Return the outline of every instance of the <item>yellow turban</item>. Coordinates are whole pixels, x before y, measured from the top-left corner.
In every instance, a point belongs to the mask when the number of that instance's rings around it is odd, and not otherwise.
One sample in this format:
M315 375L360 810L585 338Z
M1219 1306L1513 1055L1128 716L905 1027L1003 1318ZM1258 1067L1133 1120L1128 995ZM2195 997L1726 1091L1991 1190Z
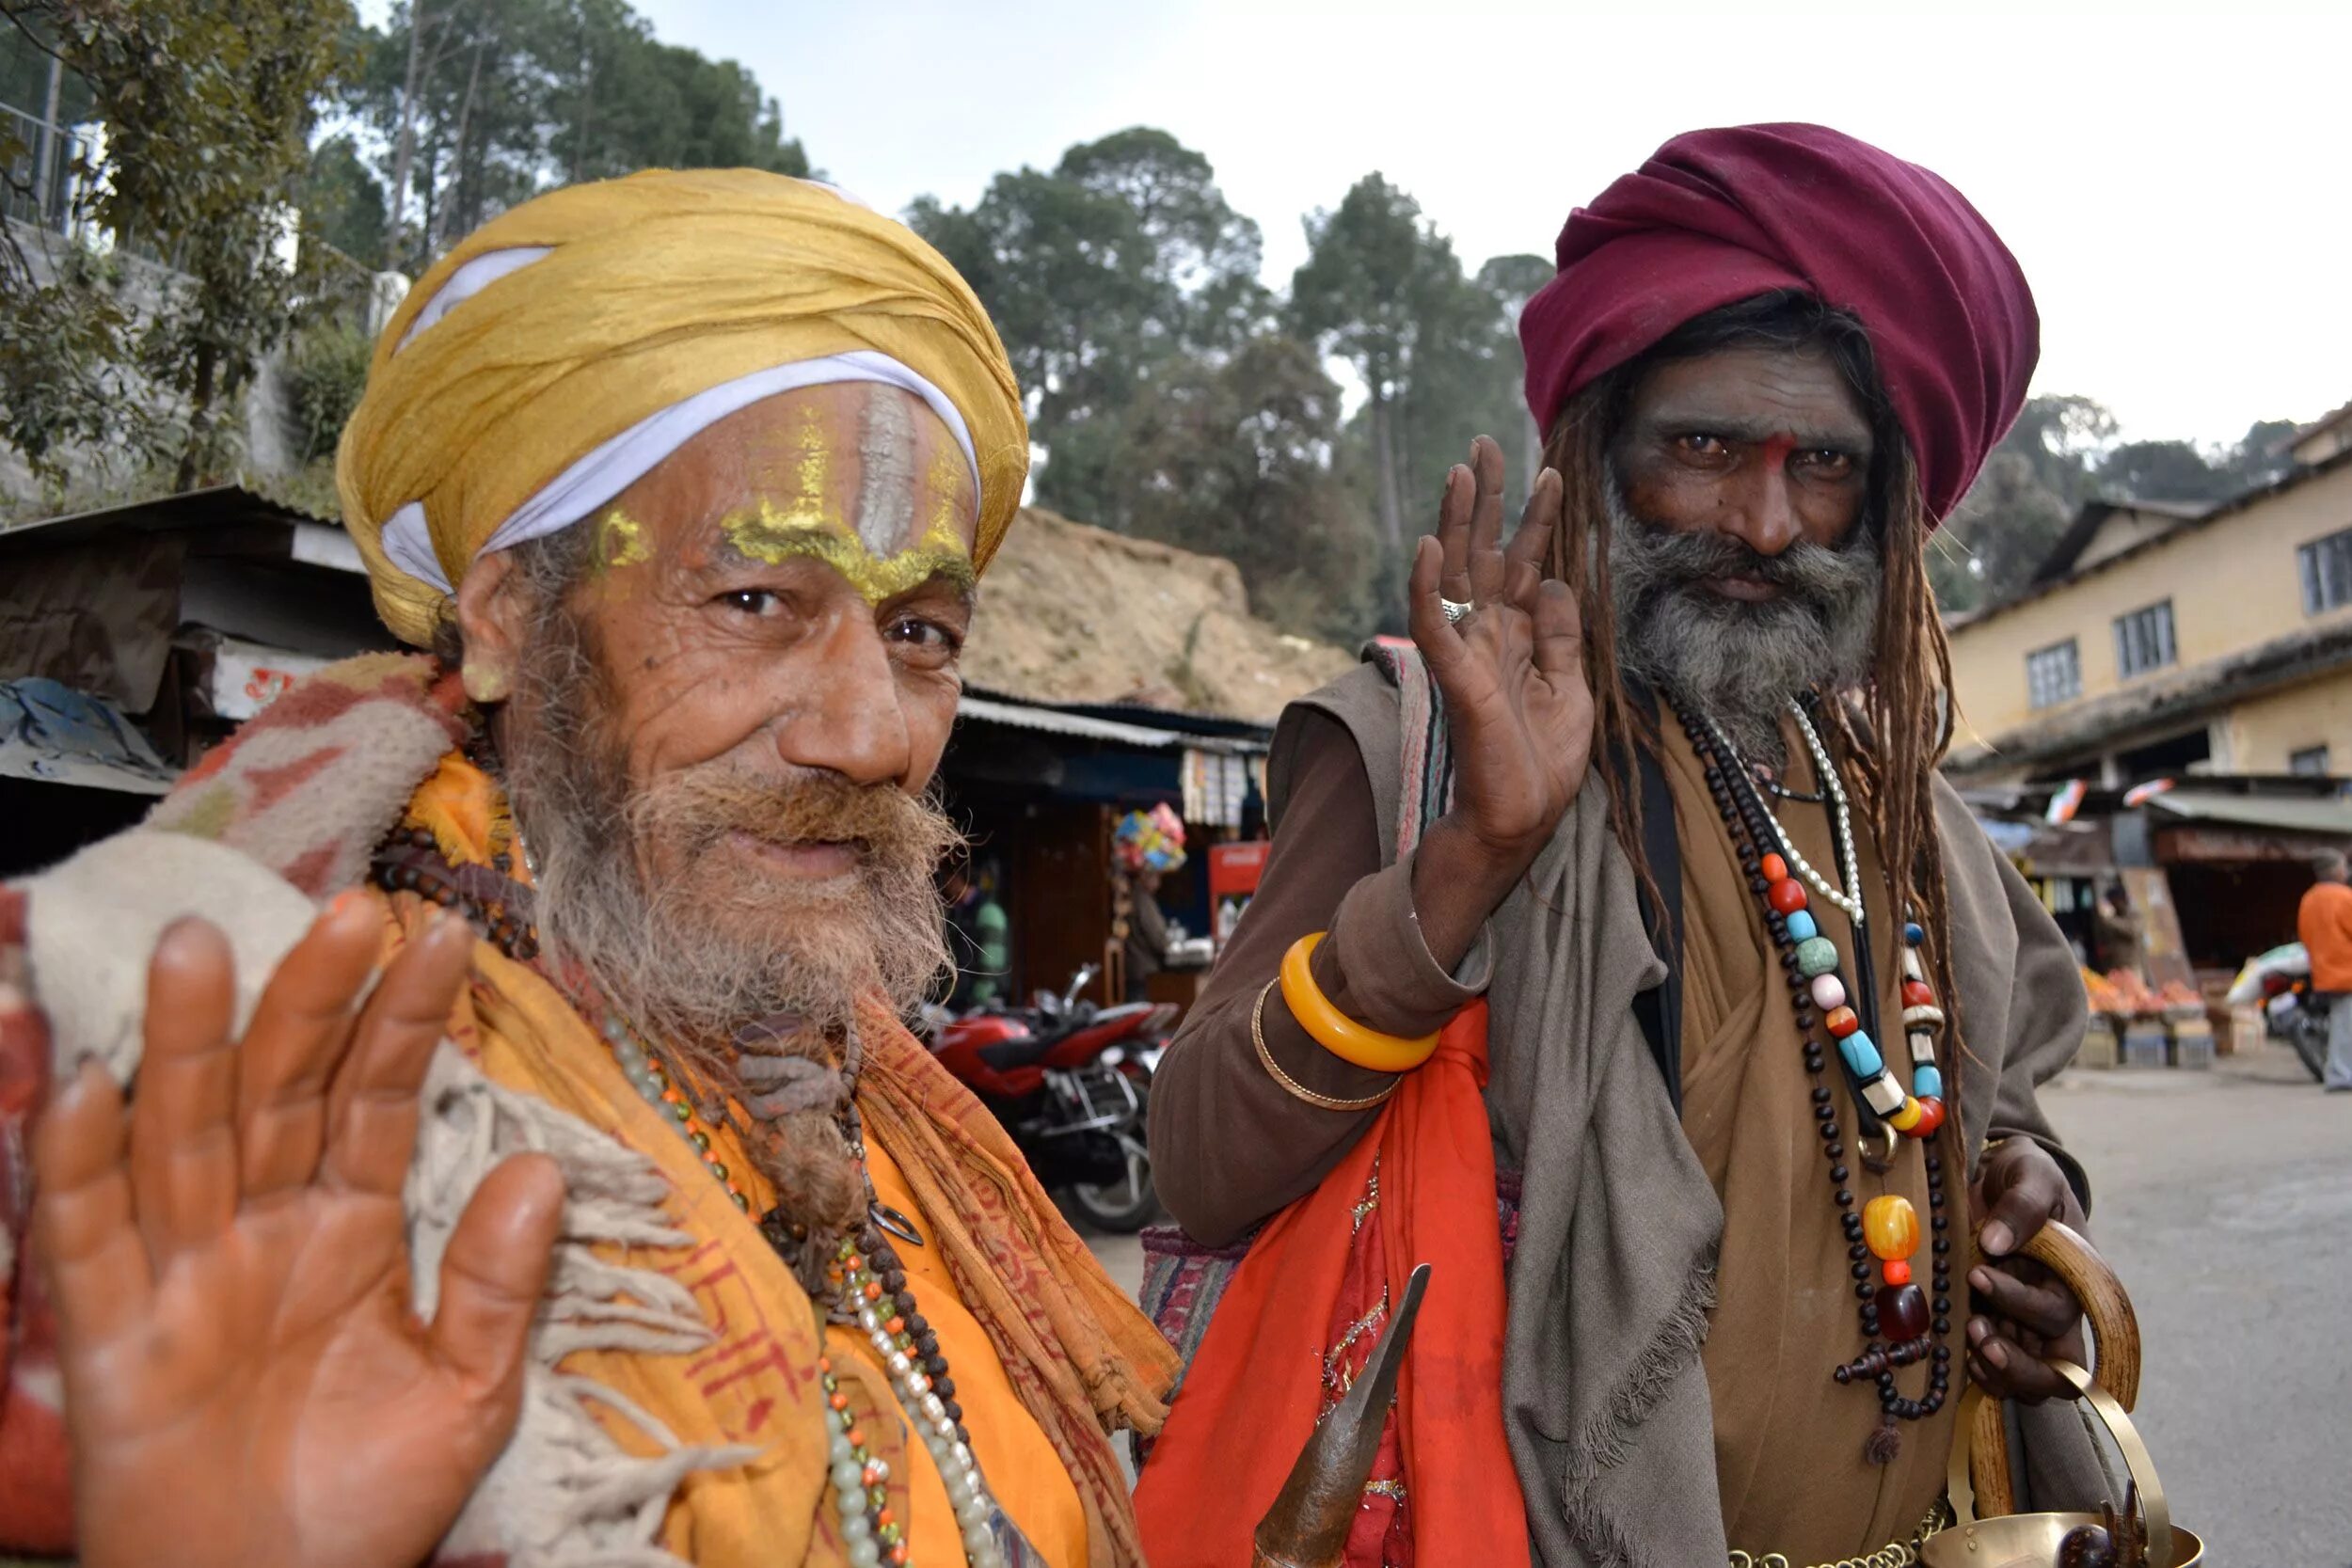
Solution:
M980 497L974 564L985 568L1017 510L1029 459L1018 388L1000 341L974 293L944 258L904 226L816 183L749 170L655 171L556 191L514 209L477 230L432 267L389 323L374 349L367 388L338 448L338 481L346 524L367 563L381 617L406 642L428 644L445 594L509 517L607 443L691 399L773 368L845 355L894 361L962 417ZM438 297L463 267L497 255L468 277L485 281L452 305ZM386 527L405 509L415 542L388 551Z

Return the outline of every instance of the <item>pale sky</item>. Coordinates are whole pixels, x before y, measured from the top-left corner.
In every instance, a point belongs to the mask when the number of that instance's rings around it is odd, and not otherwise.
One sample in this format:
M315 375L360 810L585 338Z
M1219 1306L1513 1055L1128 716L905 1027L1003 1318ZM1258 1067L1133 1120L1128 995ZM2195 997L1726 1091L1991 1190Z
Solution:
M1762 5L1635 7L1239 3L916 0L755 6L739 0L635 0L662 39L743 61L782 102L787 126L833 179L891 212L923 192L969 204L999 169L1053 164L1067 146L1134 124L1158 125L1210 157L1228 198L1264 230L1266 280L1283 286L1305 251L1299 218L1375 168L1413 195L1470 265L1505 250L1549 254L1565 215L1680 129L1800 118L1830 123L1936 169L1966 194L2006 237L2037 291L2045 334L2036 391L2086 393L2106 402L2135 436L2233 440L2255 417L2309 420L2352 398L2352 210L2344 172L2352 6L1963 7L1891 4L1804 14Z

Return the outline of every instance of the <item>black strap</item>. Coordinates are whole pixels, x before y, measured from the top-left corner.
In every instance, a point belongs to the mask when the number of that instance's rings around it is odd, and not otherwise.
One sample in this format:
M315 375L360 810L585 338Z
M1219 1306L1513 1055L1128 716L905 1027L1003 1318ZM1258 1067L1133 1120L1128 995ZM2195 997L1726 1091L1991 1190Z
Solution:
M1650 747L1637 746L1644 853L1663 910L1655 909L1648 889L1638 889L1643 919L1658 946L1667 973L1660 986L1637 993L1633 1007L1678 1118L1683 1108L1680 1075L1682 996L1682 889L1679 848L1672 792L1660 756Z

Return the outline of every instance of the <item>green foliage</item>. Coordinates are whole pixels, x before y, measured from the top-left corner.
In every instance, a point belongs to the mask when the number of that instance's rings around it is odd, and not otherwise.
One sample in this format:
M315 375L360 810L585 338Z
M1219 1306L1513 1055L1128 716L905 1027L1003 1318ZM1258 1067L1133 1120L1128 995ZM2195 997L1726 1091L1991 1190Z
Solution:
M1391 630L1402 625L1402 589L1411 541L1428 528L1427 513L1449 467L1466 458L1473 436L1488 434L1505 447L1513 478L1506 505L1520 500L1539 466L1538 439L1520 400L1523 366L1515 328L1519 309L1552 273L1549 264L1533 256L1497 257L1467 277L1449 242L1422 218L1416 201L1375 173L1356 183L1337 208L1307 219L1311 256L1294 277L1290 315L1296 329L1354 368L1367 392L1357 438L1344 448L1342 467L1365 510L1377 518L1386 556L1379 577L1380 626Z
M296 277L280 244L309 164L314 101L333 77L353 18L346 0L5 0L0 8L24 37L53 52L89 99L89 114L108 127L103 163L87 169L74 219L114 235L120 245L169 260L180 277L151 281L151 301L131 309L119 274L72 257L40 281L12 235L7 242L8 288L0 304L0 386L9 390L6 436L40 472L55 479L66 448L116 439L139 453L178 446L177 485L224 470L233 454L232 422L224 417L290 320ZM19 403L46 375L56 386Z
M810 168L801 143L784 137L781 109L743 66L655 40L649 24L622 0L407 0L362 40L364 60L343 105L375 134L391 261L412 272L484 221L546 187L659 167L740 166L804 176Z
M1051 173L1028 167L998 176L970 210L920 198L908 219L963 273L991 311L1028 398L1033 438L1046 452L1035 477L1039 500L1088 521L1235 560L1258 610L1279 624L1345 641L1400 619L1407 495L1416 498L1409 533L1421 532L1420 506L1478 433L1493 434L1525 460L1515 486L1522 493L1536 466L1533 432L1520 405L1517 311L1552 271L1539 257L1498 257L1472 278L1408 198L1376 175L1360 182L1335 211L1308 219L1312 254L1296 275L1287 308L1258 282L1260 230L1225 201L1207 160L1157 129L1136 128L1070 149ZM1321 366L1326 354L1349 362L1372 394L1355 420L1343 420L1341 393Z
M313 150L300 201L306 230L364 267L380 270L388 266L387 212L384 186L361 157L354 138L346 135L326 140Z
M1207 160L1157 130L1137 128L1071 149L1051 174L1029 167L998 176L973 209L949 208L927 197L913 204L908 220L963 273L992 314L1027 398L1033 437L1047 452L1035 479L1040 501L1102 526L1134 531L1140 490L1133 471L1131 421L1157 381L1223 360L1270 317L1269 301L1257 280L1259 230L1227 204Z
M1375 602L1381 556L1368 520L1331 468L1329 459L1339 425L1340 392L1311 348L1292 337L1269 331L1250 339L1221 363L1188 360L1148 388L1129 421L1133 440L1120 472L1134 494L1133 531L1183 547L1232 559L1240 568L1255 609L1279 625L1343 641L1360 636L1385 608Z
M317 322L296 335L286 363L286 381L295 436L304 465L332 454L341 433L363 392L372 351L372 341L359 323L344 315Z

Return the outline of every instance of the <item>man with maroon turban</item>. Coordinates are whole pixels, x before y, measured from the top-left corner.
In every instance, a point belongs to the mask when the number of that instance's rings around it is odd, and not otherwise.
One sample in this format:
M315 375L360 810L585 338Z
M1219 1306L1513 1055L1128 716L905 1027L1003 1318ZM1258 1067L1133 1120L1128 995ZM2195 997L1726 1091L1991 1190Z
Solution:
M1966 1383L2022 1401L2028 1483L2045 1502L2098 1481L2049 1357L2081 1358L2076 1302L2019 1251L2052 1218L2081 1223L2088 1190L2034 1095L2074 1053L2086 1009L2066 942L1934 770L1951 729L1947 662L1923 551L2019 410L2037 355L2038 321L2025 277L1982 217L1938 176L1822 127L1775 124L1684 135L1567 220L1554 278L1523 314L1528 394L1548 460L1514 536L1502 528L1502 452L1483 437L1453 473L1410 577L1412 635L1287 713L1272 758L1273 854L1256 900L1154 1082L1152 1139L1161 1197L1195 1242L1243 1253L1202 1331L1208 1291L1190 1289L1187 1376L1137 1497L1154 1568L1233 1566L1309 1432L1354 1379L1414 1264L1434 1265L1394 1409L1347 1542L1348 1564L1658 1565L1909 1561L1949 1516L1942 1495ZM1196 1255L1179 1285L1217 1284Z

